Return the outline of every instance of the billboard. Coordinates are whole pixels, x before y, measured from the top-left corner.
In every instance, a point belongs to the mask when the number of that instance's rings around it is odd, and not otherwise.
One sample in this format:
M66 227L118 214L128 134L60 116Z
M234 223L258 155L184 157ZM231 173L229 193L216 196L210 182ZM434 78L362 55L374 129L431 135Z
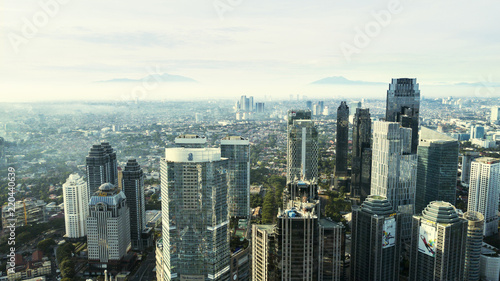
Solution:
M391 218L385 220L384 223L383 227L382 244L382 248L387 248L395 245L396 227L396 222L395 217L391 217Z
M435 226L425 224L421 223L419 230L418 243L418 248L419 252L421 252L427 255L434 257L435 255L436 242L437 230Z

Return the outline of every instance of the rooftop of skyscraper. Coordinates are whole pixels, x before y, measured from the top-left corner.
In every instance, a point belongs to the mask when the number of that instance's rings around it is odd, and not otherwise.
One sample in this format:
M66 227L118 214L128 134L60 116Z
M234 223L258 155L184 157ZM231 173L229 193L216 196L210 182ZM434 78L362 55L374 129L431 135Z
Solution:
M500 161L500 159L499 158L485 157L481 157L476 159L473 161L478 162L484 164L492 164L499 163Z

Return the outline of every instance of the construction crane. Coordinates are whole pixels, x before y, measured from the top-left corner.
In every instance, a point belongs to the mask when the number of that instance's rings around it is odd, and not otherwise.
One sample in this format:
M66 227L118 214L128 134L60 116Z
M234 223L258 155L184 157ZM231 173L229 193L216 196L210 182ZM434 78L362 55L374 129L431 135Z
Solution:
M24 214L24 219L26 227L28 225L27 218L27 212L26 207L25 198L23 198L23 202Z

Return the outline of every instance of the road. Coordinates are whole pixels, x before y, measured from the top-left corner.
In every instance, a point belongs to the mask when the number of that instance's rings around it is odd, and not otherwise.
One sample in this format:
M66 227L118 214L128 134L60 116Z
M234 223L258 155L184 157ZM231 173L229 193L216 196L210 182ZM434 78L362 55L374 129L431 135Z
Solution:
M153 252L148 254L147 259L142 261L140 266L135 275L128 280L135 281L141 281L154 280L155 276L153 272L153 270L156 264L154 250Z

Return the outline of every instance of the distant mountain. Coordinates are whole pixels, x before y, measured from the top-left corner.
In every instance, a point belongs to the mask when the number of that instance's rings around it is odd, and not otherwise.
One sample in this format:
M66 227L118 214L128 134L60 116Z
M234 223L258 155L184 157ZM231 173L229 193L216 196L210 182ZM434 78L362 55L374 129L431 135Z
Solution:
M177 75L173 75L165 73L161 74L157 74L149 75L140 79L119 78L101 81L98 81L98 83L127 83L132 82L151 81L166 82L181 82L194 83L198 83L198 81L188 77Z
M333 77L328 77L309 83L312 85L385 85L389 83L376 82L358 81L354 80L350 80L342 76L331 76Z

